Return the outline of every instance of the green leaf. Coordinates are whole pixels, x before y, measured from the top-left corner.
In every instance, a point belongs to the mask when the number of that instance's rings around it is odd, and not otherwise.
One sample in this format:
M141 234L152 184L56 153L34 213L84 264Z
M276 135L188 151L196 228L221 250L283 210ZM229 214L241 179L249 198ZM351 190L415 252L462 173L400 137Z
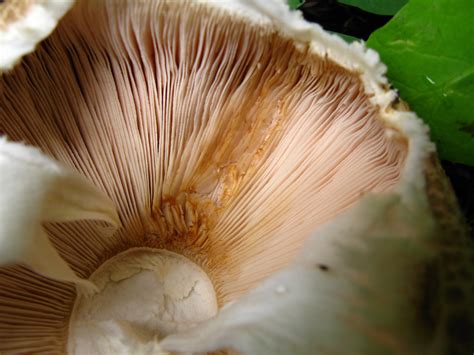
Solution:
M393 15L397 13L409 0L338 0L339 3L343 3L349 5L356 6L365 11L381 15Z
M350 43L356 41L360 41L361 39L348 35L343 34L341 33L328 31L330 32L337 35L343 39L347 42Z
M472 0L411 0L387 25L373 33L367 42L368 46L377 50L388 67L388 77L413 110L429 124L432 138L437 144L438 150L442 158L474 166L474 51L473 40L474 28Z
M292 9L296 9L300 7L304 2L306 0L287 0L288 4L291 10Z

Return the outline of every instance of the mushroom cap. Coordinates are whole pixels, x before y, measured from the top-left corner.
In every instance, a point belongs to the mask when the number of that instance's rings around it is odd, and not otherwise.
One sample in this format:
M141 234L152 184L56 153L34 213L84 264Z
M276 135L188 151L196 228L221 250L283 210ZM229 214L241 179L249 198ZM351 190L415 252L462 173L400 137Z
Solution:
M445 301L446 289L461 287L462 269L446 270L442 263L456 255L456 266L470 265L473 255L452 192L441 172L425 127L415 114L403 108L384 75L386 69L375 52L358 43L349 44L306 21L279 1L149 2L105 1L79 1L51 36L0 81L5 103L0 120L0 130L13 140L40 147L45 154L87 178L115 203L122 226L112 237L104 238L104 225L97 222L49 223L45 225L52 244L78 277L88 278L109 259L136 246L165 249L185 256L205 271L213 284L220 309L218 315L195 328L150 341L148 349L189 352L231 349L245 353L306 354L309 349L335 353L353 349L355 353L442 353L452 348L470 347L468 333L453 334L453 318L470 330L473 317L469 304L474 291L462 288L464 298L454 306ZM0 270L0 320L9 325L0 327L0 351L61 352L67 347L67 324L75 299L74 287L64 282L54 281L17 265ZM122 338L124 328L113 324L111 334Z

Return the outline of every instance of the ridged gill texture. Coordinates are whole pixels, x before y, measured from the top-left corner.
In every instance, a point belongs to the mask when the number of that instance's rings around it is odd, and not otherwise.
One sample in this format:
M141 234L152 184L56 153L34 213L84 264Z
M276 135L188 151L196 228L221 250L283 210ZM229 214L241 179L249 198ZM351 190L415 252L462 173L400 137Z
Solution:
M280 37L272 27L263 28L247 23L226 12L201 5L137 1L91 1L79 3L63 20L58 29L15 69L0 79L1 93L0 130L11 139L39 147L47 154L84 175L116 202L123 227L113 236L108 235L106 226L97 222L80 222L46 225L53 243L78 274L86 278L109 258L132 247L151 247L165 249L184 255L206 271L213 283L221 306L234 299L289 262L312 230L352 206L366 192L389 191L399 179L408 148L405 139L378 119L377 108L372 106L357 75L294 45L293 41ZM64 350L69 315L75 298L74 288L69 284L51 281L19 266L0 269L0 352L60 352Z

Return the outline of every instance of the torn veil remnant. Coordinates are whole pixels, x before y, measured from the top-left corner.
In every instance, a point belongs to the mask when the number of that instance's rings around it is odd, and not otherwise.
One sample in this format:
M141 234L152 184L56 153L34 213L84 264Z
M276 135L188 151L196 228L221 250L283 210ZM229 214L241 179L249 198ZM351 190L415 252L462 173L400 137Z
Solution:
M72 5L74 0L5 0L0 2L0 46L1 50L0 61L0 70L9 70L19 61L22 56L33 51L38 42L42 40L50 34L56 26L58 21Z
M449 247L461 259L469 259L469 248L459 249L463 226L444 212L446 190L434 188L440 177L428 175L433 148L419 119L412 113L398 110L392 105L397 95L388 89L377 54L356 43L349 45L303 20L280 2L248 1L83 1L78 1L47 40L0 79L2 102L0 129L13 141L22 141L43 151L42 159L78 173L92 195L104 198L97 208L109 207L107 195L117 209L121 226L112 236L108 227L92 219L118 222L93 213L71 219L57 204L33 204L28 208L42 216L47 205L63 218L41 220L51 243L76 276L96 283L97 294L76 296L70 279L46 273L41 275L19 264L0 269L0 352L63 353L96 353L205 352L229 349L248 354L360 353L441 354L455 346L469 348L469 338L452 340L449 321L460 308L466 311L465 324L470 325L469 310L462 301L455 309L443 303L444 275L439 262L440 251ZM20 177L8 180L7 188L20 197L34 183ZM439 282L428 296L421 285L439 277ZM18 208L18 219L10 221L11 230L28 221ZM459 227L458 239L446 240L450 225ZM2 142L7 152L20 143ZM2 200L2 219L9 210L6 200ZM15 240L26 240L25 233L19 228ZM13 237L2 229L1 242ZM30 165L31 177L42 166ZM59 195L53 184L48 193Z
M120 224L113 202L107 197L98 191L85 179L77 174L68 171L41 154L38 150L18 143L8 143L5 138L0 138L0 168L2 172L0 179L0 184L2 188L0 209L2 218L0 233L1 238L0 263L9 264L21 262L29 265L36 271L44 275L61 280L75 282L89 289L94 287L91 283L77 277L60 256L50 242L40 223L48 221L69 221L87 219L103 220L117 226Z

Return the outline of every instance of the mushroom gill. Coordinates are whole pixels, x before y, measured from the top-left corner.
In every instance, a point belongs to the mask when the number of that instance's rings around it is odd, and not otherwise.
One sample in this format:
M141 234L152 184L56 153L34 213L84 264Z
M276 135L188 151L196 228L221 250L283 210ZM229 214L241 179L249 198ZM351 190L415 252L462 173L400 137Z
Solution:
M87 279L108 260L134 250L153 250L184 257L207 275L212 283L219 308L230 303L291 261L313 230L353 206L367 192L390 192L400 179L409 148L406 137L380 115L379 107L373 104L358 73L347 69L284 36L273 26L249 22L225 9L190 2L102 1L80 1L66 16L52 35L10 72L1 76L2 107L0 113L0 130L10 139L38 147L49 156L81 174L112 199L117 207L122 226L112 237L103 222L84 221L46 224L50 239L61 255L78 275ZM9 266L0 268L0 353L63 353L67 346L69 321L76 297L73 285L44 277L23 266Z

